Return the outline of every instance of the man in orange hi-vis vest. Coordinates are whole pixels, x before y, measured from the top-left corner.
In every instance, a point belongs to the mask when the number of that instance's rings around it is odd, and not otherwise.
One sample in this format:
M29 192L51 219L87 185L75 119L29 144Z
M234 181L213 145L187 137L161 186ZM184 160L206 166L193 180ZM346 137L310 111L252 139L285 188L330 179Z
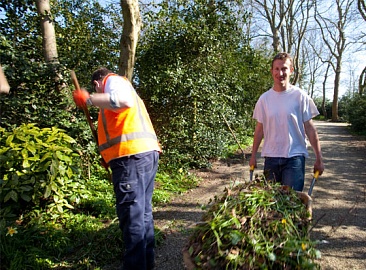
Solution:
M98 122L98 138L99 150L104 160L110 167L112 171L112 179L116 196L116 208L120 226L123 236L125 249L123 263L123 270L145 270L154 268L154 227L152 211L152 197L154 186L154 181L158 167L159 152L161 151L154 129L144 104L129 81L124 77L116 75L106 68L101 68L92 73L92 83L97 93L91 95L84 89L74 91L73 95L76 105L80 107L91 106L96 106L100 108Z

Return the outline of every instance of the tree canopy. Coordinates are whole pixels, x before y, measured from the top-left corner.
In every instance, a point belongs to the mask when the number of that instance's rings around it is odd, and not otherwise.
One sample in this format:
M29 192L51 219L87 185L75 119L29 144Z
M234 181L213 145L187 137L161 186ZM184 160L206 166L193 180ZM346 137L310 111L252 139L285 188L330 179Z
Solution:
M251 49L242 29L238 26L237 15L241 17L244 24L248 14L239 12L238 6L228 3L211 1L208 6L206 1L177 1L172 4L165 2L161 3L157 8L159 12L149 12L147 26L143 30L138 53L136 67L136 79L141 93L144 98L149 100L149 108L158 131L164 148L168 152L184 154L188 160L192 162L209 159L220 155L228 145L233 143L233 139L224 120L227 119L229 124L240 136L244 137L252 132L251 112L257 97L270 86L268 62L261 54Z

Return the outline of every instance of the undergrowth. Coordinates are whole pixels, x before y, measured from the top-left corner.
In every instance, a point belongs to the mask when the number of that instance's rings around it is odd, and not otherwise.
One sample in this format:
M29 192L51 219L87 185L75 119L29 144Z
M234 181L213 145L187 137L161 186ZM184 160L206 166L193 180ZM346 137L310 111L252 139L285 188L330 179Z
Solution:
M74 204L74 208L60 213L48 213L36 208L24 214L13 221L7 221L5 226L0 229L0 243L1 269L17 270L22 269L102 269L121 260L123 248L123 242L115 212L115 198L112 185L108 180L101 180L95 172L85 184L85 193L89 195L83 197L78 204ZM156 180L156 187L153 197L154 205L167 203L174 194L180 194L196 185L197 179L182 169L177 169L176 175L171 175L159 171ZM156 245L162 244L164 238L163 233L155 228ZM105 172L100 168L101 174Z

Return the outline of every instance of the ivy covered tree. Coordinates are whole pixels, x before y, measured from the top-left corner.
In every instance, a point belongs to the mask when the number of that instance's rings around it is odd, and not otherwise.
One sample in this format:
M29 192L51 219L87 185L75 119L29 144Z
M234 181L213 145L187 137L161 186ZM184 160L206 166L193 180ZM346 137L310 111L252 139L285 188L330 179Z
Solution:
M237 2L211 1L200 0L190 1L163 1L156 8L157 12L152 11L145 14L148 19L147 26L143 30L137 58L135 78L140 93L146 100L164 150L170 161L176 158L184 160L191 165L203 165L212 158L222 155L229 144L235 143L224 119L241 138L252 133L251 116L254 104L259 94L266 90L269 82L267 60L259 54L251 50L241 28L237 25L245 24L248 14L241 12Z
M41 124L50 119L55 118L57 122L58 111L53 103L61 100L60 93L55 91L54 71L50 70L44 58L42 47L42 37L40 27L40 22L34 1L1 1L0 6L0 10L3 15L0 19L0 34L1 38L0 49L0 60L11 87L9 95L5 95L0 96L1 124L3 126L15 125L28 122L40 122ZM63 102L58 106L65 106Z
M19 125L21 123L38 123L40 127L56 126L68 129L75 125L77 111L71 99L71 92L69 88L65 88L62 92L57 91L59 85L70 84L69 70L74 69L77 73L80 85L85 87L89 86L91 72L99 66L105 66L118 71L119 41L122 27L120 8L118 4L112 9L103 8L97 0L88 0L52 1L50 8L46 13L39 7L38 12L34 1L4 1L0 2L0 11L3 15L0 19L0 60L11 87L10 94L0 96L0 121L3 126ZM39 23L45 19L53 23L57 46L56 59L49 66L50 61L42 49L43 38L42 33L43 25ZM56 73L61 80L55 80Z

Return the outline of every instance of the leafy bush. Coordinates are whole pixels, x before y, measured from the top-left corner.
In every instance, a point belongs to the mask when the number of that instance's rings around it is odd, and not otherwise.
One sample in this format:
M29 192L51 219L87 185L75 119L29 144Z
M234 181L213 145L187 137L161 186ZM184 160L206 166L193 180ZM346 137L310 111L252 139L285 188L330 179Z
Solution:
M320 114L317 118L320 119L327 120L331 119L332 111L332 101L331 101L328 99L325 100L324 108L322 107L322 103L323 101L321 97L316 97L315 96L314 101L318 109Z
M357 95L349 102L348 113L348 120L351 125L351 128L355 131L359 133L366 133L366 95L361 96Z
M78 179L79 175L77 167L79 156L71 147L75 143L74 139L64 133L63 130L54 127L40 129L34 124L24 124L7 133L4 128L0 128L0 201L2 205L0 218L10 218L15 217L26 210L34 206L40 207L44 207L51 212L63 212L64 208L73 208L72 203L78 202L83 194L84 186L83 182Z
M206 1L196 0L191 2L181 1L172 3L161 2L155 10L147 13L148 23L140 42L135 69L135 77L138 84L137 89L146 103L168 162L198 167L206 167L212 159L222 156L228 146L235 143L228 129L225 118L240 140L252 134L254 126L252 119L252 111L259 94L270 87L269 65L266 57L246 46L244 32L238 25L238 19L245 21L249 14L237 14L241 9L232 2L223 2L207 5Z

